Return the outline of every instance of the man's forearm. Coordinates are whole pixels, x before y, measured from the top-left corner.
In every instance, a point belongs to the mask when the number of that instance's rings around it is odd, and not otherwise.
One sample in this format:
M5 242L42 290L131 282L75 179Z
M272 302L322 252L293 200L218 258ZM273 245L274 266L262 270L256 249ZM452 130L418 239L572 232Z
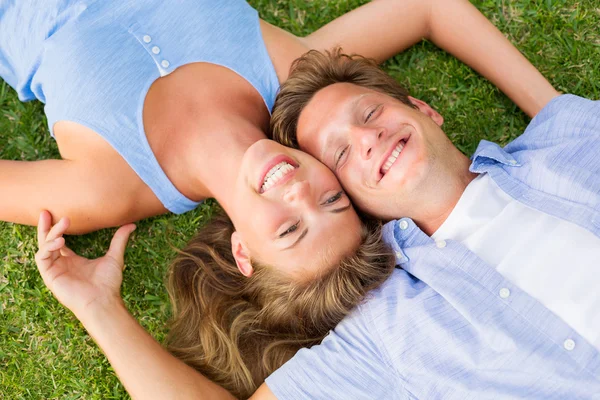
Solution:
M235 399L231 394L170 354L143 329L128 312L122 302L109 306L96 307L94 311L90 311L80 319L90 334L105 354L125 387L133 399L141 399L145 400L158 399L162 400L173 399Z

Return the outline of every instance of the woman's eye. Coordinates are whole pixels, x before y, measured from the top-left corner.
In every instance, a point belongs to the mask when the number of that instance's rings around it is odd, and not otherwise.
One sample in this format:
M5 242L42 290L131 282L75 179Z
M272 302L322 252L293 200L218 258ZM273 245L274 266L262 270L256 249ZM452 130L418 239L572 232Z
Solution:
M343 193L343 191L340 191L333 196L326 200L323 204L324 205L330 205L335 203L342 197Z
M299 223L299 222L293 225L285 231L279 235L279 238L282 238L292 233L297 230Z

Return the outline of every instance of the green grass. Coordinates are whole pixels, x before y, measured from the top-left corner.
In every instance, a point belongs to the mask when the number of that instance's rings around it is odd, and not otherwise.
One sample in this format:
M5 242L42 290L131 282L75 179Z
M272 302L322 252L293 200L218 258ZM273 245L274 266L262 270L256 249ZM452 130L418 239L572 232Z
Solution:
M33 261L36 246L33 228L0 222L0 399L119 399L128 397L108 363L75 318L57 303L43 285ZM600 7L596 0L567 1L547 0L477 0L473 1L549 79L559 90L595 99L600 98ZM434 105L446 118L445 130L460 149L469 155L483 138L504 144L519 135L528 123L527 117L493 86L456 60L428 43L422 43L386 63L385 68L410 88L412 94ZM211 202L183 216L162 216L141 222L130 243L126 257L127 267L122 293L132 313L159 341L164 337L169 313L168 300L163 281L167 265L174 254L173 246L182 246L211 214ZM20 103L11 88L0 80L0 159L28 160L57 157L58 153L54 143L49 137L41 103ZM328 21L365 1L351 0L251 0L251 4L259 10L263 18L296 34L309 33ZM69 237L68 242L77 252L91 257L104 253L113 230L108 230L80 237Z

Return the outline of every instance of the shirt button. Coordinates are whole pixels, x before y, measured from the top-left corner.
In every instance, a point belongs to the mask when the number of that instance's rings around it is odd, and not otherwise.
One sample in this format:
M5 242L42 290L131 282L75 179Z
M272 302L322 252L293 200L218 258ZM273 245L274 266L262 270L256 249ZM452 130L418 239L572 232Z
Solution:
M161 66L164 68L168 68L170 65L169 61L165 60L164 59L161 63Z
M575 347L575 342L571 339L567 339L566 341L565 339L564 345L563 343L565 349L568 351L572 351Z
M150 43L152 39L151 36L147 35L144 35L143 37L143 41L146 43Z
M509 297L511 293L510 294L510 290L507 288L501 288L499 292L499 296L503 299L505 299Z
M403 256L402 252L398 251L396 252L395 253L396 258L401 259L403 258Z
M401 230L405 230L409 227L409 223L405 220L401 220L403 221L400 221L399 226Z
M153 46L151 50L153 54L159 54L161 50L160 49L158 46Z
M509 164L514 166L515 165L517 164L517 161L513 159L511 160L509 160Z
M438 248L442 248L446 247L446 241L442 240L440 240L436 242L436 245Z

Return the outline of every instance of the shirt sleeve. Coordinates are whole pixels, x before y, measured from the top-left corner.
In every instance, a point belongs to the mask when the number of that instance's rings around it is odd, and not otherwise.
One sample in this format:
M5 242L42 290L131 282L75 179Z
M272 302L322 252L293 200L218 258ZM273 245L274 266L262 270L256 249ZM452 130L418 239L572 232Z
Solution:
M357 309L353 314L340 323L320 344L308 349L301 349L293 358L267 378L266 382L269 388L279 400L294 399L404 399L398 376L380 352L376 337L371 334L368 319Z

